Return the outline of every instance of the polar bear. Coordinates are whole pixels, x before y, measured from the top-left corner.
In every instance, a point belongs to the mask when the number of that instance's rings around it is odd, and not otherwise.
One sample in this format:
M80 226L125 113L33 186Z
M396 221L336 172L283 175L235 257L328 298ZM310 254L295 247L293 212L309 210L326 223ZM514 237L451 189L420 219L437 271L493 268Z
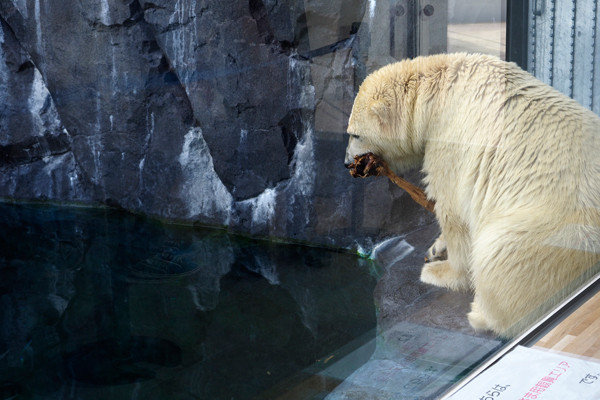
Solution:
M361 86L355 100L348 125L349 140L345 162L348 167L356 156L371 152L384 160L396 174L422 165L426 196L435 202L435 212L442 234L429 251L431 257L447 251L447 258L427 263L422 268L421 281L455 290L473 290L474 297L468 319L474 329L491 330L503 336L513 336L552 306L551 297L558 298L566 292L565 285L591 273L600 257L600 118L571 99L536 79L516 65L488 55L460 53L420 57L386 66L368 76Z

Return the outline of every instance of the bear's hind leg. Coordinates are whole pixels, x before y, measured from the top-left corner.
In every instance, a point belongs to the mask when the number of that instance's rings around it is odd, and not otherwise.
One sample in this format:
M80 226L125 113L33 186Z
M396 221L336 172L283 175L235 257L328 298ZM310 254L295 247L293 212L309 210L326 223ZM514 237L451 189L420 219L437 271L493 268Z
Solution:
M475 294L472 310L468 315L469 321L475 329L488 329L507 337L514 336L532 324L572 290L570 285L594 264L598 256L580 250L546 244L547 238L561 229L553 229L531 223L528 228L514 232L510 230L511 220L504 218L501 225L491 226L479 236L474 245L473 252L472 282ZM525 218L520 218L521 224Z
M523 242L527 239L511 238L508 233L498 232L497 235L488 235L476 242L473 252L473 275L474 299L467 317L472 327L477 330L490 330L505 336L511 336L508 331L514 331L516 326L535 305L541 303L544 296L538 289L539 284L549 278L545 266L547 259L538 259L542 253L536 251L535 246L528 248Z

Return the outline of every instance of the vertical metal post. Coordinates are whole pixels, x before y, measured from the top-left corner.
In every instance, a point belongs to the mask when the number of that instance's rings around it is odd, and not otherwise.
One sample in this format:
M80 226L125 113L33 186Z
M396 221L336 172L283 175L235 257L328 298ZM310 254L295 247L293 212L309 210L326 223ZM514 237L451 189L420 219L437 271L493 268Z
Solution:
M447 0L391 0L389 11L390 56L398 60L419 56L445 52L447 48L447 27L448 11Z
M575 59L574 57L575 35L574 28L576 15L575 10L576 1L572 0L554 1L553 29L554 33L553 50L554 54L552 67L553 69L552 74L553 78L552 82L552 86L568 96L573 97L573 71Z
M416 55L428 55L446 52L447 48L448 2L445 0L417 0L415 14L416 22L416 29L418 36L415 41L416 47Z
M409 41L410 43L409 37L411 34L413 23L411 17L413 13L413 6L412 1L403 0L399 0L395 2L390 2L390 23L389 27L390 41L390 56L394 57L396 60L400 60L414 56L410 50Z
M600 10L597 0L529 0L528 3L532 11L529 16L528 70L542 81L554 87L600 115L600 44L598 40ZM511 28L507 28L507 39L512 33ZM509 1L509 5L515 5L517 1ZM509 39L506 45L510 45Z
M515 62L522 68L527 70L528 66L528 40L529 34L528 30L529 12L529 1L517 0L507 0L506 43L506 60Z
M586 107L593 109L594 105L594 97L593 88L595 79L598 74L598 67L594 59L596 48L597 24L596 17L598 4L596 0L576 0L573 6L574 12L573 11L574 20L572 28L573 42L572 54L573 54L572 82L571 93L572 97Z

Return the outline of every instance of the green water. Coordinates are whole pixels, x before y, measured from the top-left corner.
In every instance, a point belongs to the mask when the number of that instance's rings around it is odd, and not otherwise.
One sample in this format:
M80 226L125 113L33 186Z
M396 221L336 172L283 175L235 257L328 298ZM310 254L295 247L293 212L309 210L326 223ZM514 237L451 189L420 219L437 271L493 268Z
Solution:
M345 377L322 376L321 372L373 338L376 322L373 292L376 282L366 261L349 254L322 249L252 240L206 229L166 225L113 210L97 210L43 206L0 204L0 399L245 399L288 398L292 391L303 393L303 398L323 398ZM370 356L366 355L341 369L349 374Z

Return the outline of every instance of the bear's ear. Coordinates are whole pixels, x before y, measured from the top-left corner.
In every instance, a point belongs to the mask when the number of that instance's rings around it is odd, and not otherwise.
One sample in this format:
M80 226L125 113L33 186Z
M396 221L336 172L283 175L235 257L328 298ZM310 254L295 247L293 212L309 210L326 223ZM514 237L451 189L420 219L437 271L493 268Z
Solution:
M381 100L376 100L370 104L370 112L375 116L376 116L382 126L388 125L391 120L391 107L385 101Z

